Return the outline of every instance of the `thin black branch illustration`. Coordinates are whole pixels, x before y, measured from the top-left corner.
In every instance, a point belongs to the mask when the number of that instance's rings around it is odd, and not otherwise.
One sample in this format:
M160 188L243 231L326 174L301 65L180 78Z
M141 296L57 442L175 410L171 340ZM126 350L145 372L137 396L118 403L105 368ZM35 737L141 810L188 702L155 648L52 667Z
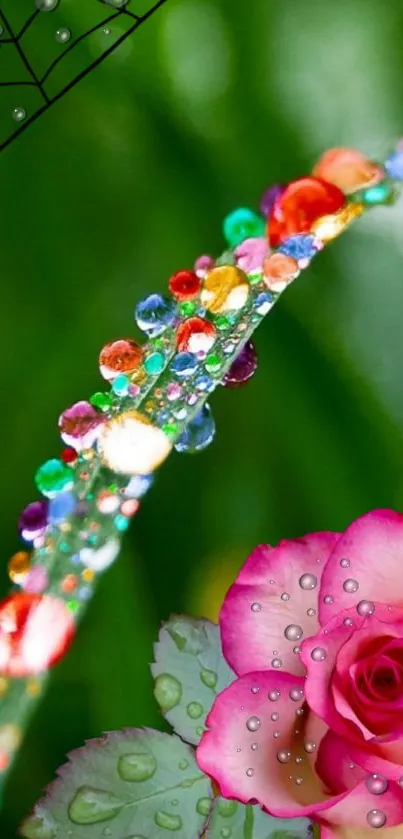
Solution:
M34 11L16 35L11 27L8 19L0 7L0 19L4 25L7 34L6 38L0 38L0 44L11 44L15 46L17 52L29 74L30 80L20 81L0 81L0 88L21 86L34 87L40 92L43 102L32 115L22 121L9 137L0 144L0 152L5 149L31 125L39 119L50 107L61 99L101 63L138 29L140 25L152 16L167 0L159 0L146 12L140 17L125 7L117 10L76 38L66 48L63 53L53 60L42 77L38 75L21 42L24 35L40 13L39 8ZM45 84L49 79L55 69L63 60L79 43L84 41L93 34L119 18L131 19L133 22L124 33L78 74L59 91L55 95L50 95L45 88ZM105 5L110 5L100 0Z

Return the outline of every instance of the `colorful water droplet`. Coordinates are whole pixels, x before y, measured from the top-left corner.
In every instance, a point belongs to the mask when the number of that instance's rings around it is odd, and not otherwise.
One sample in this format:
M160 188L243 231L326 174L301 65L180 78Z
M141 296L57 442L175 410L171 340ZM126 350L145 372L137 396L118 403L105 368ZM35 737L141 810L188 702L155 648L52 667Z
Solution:
M147 297L138 304L135 310L135 319L138 327L150 337L155 337L163 333L167 328L173 324L177 315L175 302L170 299L166 298L159 294L155 293Z
M238 208L227 216L224 220L223 227L224 236L229 246L234 248L246 239L253 237L259 237L263 235L264 231L264 220L250 209L246 208Z
M306 177L291 181L276 199L271 209L268 219L268 232L270 244L275 248L292 235L302 233L309 233L313 222L322 216L331 214L341 209L346 204L346 198L342 191L336 186L314 177Z
M210 311L215 314L237 311L243 307L249 295L250 288L247 276L242 270L237 267L228 265L222 265L213 269L205 278L201 294L201 300L203 305Z
M60 660L71 642L74 634L74 622L63 601L51 596L42 596L38 594L18 593L7 598L0 603L0 671L4 676L27 677L44 671Z
M28 542L34 541L37 537L41 536L46 528L47 524L48 502L44 500L42 501L37 501L27 505L21 513L18 523L18 527L21 537Z
M50 459L43 464L37 471L35 475L35 482L40 492L49 498L53 498L58 493L72 488L74 475L71 468L60 460L56 459Z
M104 464L114 472L127 475L149 475L165 460L172 448L172 443L162 429L155 426L144 416L135 411L126 411L107 421L101 428L98 443L98 450Z
M200 411L186 427L175 443L175 448L178 452L192 454L203 450L211 443L214 438L216 429L215 422L209 405L205 403Z
M186 301L195 297L199 293L201 284L199 276L192 271L183 270L175 273L169 280L169 289L172 295L179 301Z
M224 377L222 383L224 386L233 388L241 386L251 379L257 369L258 361L256 350L252 341L248 341L244 346L233 362L230 368Z

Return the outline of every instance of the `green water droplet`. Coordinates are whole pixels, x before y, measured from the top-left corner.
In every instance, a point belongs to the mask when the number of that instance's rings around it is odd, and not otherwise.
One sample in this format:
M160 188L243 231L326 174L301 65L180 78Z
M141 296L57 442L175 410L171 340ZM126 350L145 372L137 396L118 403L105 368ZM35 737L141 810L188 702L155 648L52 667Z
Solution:
M187 708L187 712L188 716L192 719L196 719L200 718L203 714L203 706L198 702L192 702L188 704Z
M188 622L180 621L173 621L166 625L166 630L180 651L188 653L195 656L201 654L208 646L208 639L204 626L195 626Z
M178 768L182 770L184 770L188 767L189 763L188 760L184 759L181 759L178 764Z
M199 726L199 727L196 728L196 735L199 737L203 736L204 728Z
M56 839L57 834L55 829L45 823L44 818L36 816L31 816L26 819L21 826L20 830L21 836L27 839Z
M175 807L176 806L178 806L179 802L179 800L177 799L172 799L171 804L171 805Z
M229 839L229 838L231 835L231 828L227 827L223 827L220 832L220 837L221 835L222 839Z
M93 824L114 818L125 804L112 793L89 786L82 786L77 791L75 796L68 807L68 814L71 821L76 824L82 825L89 824Z
M109 837L112 835L112 832L110 828L105 828L102 832L102 836Z
M223 799L222 798L218 800L218 811L219 815L225 818L230 817L234 815L238 808L238 804L236 801Z
M132 753L121 756L118 761L118 772L122 780L132 782L141 782L149 779L155 774L157 767L157 763L155 757L150 753Z
M212 804L212 802L210 798L205 797L198 800L196 806L196 810L200 815L205 816L209 815Z
M185 780L181 782L180 786L183 788L191 788L194 782L192 779L185 779Z
M204 685L212 689L216 687L218 677L214 671L207 669L203 669L200 673L200 678Z
M163 712L167 712L179 704L182 696L182 686L178 679L168 674L160 674L155 681L154 690L154 695Z
M154 819L156 824L160 827L170 831L176 831L181 829L183 825L182 819L179 815L166 813L165 811L159 810L155 813Z

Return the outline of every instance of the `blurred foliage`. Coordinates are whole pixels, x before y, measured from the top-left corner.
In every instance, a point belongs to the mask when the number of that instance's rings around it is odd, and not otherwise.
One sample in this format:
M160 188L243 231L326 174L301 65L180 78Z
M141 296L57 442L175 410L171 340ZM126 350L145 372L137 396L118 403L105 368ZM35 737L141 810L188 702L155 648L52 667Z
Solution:
M403 6L375 0L282 0L281 4L256 0L168 0L166 5L111 57L1 154L1 210L0 243L2 283L1 330L2 423L4 428L2 522L3 563L2 590L7 592L6 562L18 545L15 522L22 506L35 498L32 475L39 464L59 451L57 418L63 408L99 388L97 356L105 341L136 333L132 313L135 302L148 291L164 289L171 271L190 266L201 252L222 252L221 224L225 213L239 205L256 207L262 190L273 182L306 173L324 148L341 144L356 145L374 157L386 153L402 130ZM216 393L212 400L219 433L210 450L193 458L174 454L163 467L126 540L123 555L102 580L73 650L53 674L51 687L32 726L6 794L0 822L2 839L10 837L70 749L104 730L159 723L148 667L160 621L175 611L216 618L221 597L243 559L256 544L320 529L340 529L372 507L402 505L402 393L400 359L402 347L402 206L376 211L318 258L314 265L284 296L256 336L261 366L254 380L241 391ZM85 23L92 0L63 0L64 13L73 31ZM11 119L11 108L25 104L11 97L0 119ZM51 14L45 32L37 34L40 51L46 48Z

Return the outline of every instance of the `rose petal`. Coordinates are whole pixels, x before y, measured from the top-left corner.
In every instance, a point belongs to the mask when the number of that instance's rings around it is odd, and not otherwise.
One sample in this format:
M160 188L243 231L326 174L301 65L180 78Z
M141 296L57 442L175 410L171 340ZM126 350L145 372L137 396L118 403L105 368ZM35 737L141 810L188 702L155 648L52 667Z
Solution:
M340 611L352 607L360 601L381 601L393 606L403 606L403 576L401 572L403 561L403 515L390 510L377 510L361 517L350 526L339 540L329 558L322 575L319 602L319 616L322 627ZM354 583L358 583L358 588L354 591Z
M247 674L234 682L217 697L207 719L208 730L203 736L197 750L197 760L201 769L213 778L218 785L223 796L247 803L256 800L273 815L284 817L302 816L327 807L327 797L313 771L313 765L303 748L304 718L298 715L304 703L303 688L304 680L285 673L267 671ZM313 732L312 727L306 729L306 736L310 738ZM319 746L320 732L316 726L315 735ZM295 757L302 757L304 761L297 765ZM287 751L291 755L281 763L281 756L287 758ZM295 781L300 777L304 780L300 784ZM291 690L295 698L290 697Z
M359 828L351 827L347 828L343 827L321 827L320 835L320 839L374 839L374 828ZM376 839L403 839L403 826L398 826L393 828L382 828L377 830L376 835Z
M300 642L300 637L309 637L318 631L318 610L317 595L322 568L340 535L328 532L310 535L298 540L280 542L277 547L260 546L249 557L226 596L220 615L220 626L224 654L231 667L240 675L253 670L281 669L299 675L305 673L298 656L293 650ZM304 579L305 589L299 583L303 575L307 575ZM309 587L310 576L314 588ZM290 640L284 635L287 629ZM298 637L301 630L304 636Z

